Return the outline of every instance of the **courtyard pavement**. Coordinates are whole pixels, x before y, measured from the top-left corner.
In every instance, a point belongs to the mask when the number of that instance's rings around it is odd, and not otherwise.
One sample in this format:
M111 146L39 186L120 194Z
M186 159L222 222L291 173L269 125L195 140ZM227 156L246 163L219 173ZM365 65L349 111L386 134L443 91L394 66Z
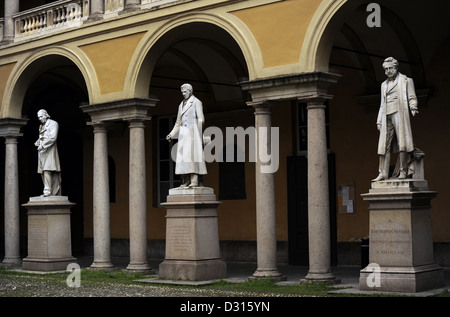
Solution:
M359 284L360 266L334 266L330 268L339 283L335 285L341 289L334 292L343 293L352 295L376 294L378 291L359 291ZM227 277L223 279L231 282L237 282L246 281L257 270L257 263L245 263L227 262ZM285 264L279 264L278 268L280 272L287 280L277 283L284 284L295 284L304 279L308 272L308 267L304 266L297 266ZM391 293L397 295L401 294L407 296L426 297L438 294L445 290L450 291L450 267L443 268L445 282L442 288L413 293ZM125 269L129 262L129 258L125 257L118 257L111 260L116 269ZM93 258L88 256L76 258L78 263L82 268L87 268L92 264ZM163 259L149 259L149 264L155 272L157 276L159 264L163 262ZM150 277L141 281L143 282L160 284L163 282L157 281L154 277ZM180 285L185 284L195 285L195 283L179 281L173 282ZM389 294L389 292L383 292L383 294Z

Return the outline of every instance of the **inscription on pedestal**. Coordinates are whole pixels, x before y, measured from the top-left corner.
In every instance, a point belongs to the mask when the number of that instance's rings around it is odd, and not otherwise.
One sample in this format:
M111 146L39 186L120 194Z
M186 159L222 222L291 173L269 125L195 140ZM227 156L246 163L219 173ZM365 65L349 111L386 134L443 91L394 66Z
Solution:
M174 254L189 254L193 240L191 236L191 226L187 224L175 224L170 227L170 231L168 235L168 241L167 239L168 249Z
M370 226L371 226L369 239L370 243L370 261L373 263L377 263L380 265L397 265L401 266L406 265L411 265L412 249L411 231L410 212L398 211L385 211L383 212L373 212L370 216Z
M360 289L365 290L412 292L418 292L442 286L444 281L442 269L434 263L432 233L431 227L430 200L436 196L436 192L429 191L426 185L426 181L414 180L408 180L400 181L392 180L380 182L372 182L372 187L368 194L362 194L363 199L369 202L370 217L369 258L370 263L379 264L378 281L377 285L373 284L373 270L368 266L361 270L360 281Z
M28 236L29 234L28 242L29 256L42 257L46 257L48 254L47 242L48 236L47 219L43 217L35 217L29 216L29 225Z

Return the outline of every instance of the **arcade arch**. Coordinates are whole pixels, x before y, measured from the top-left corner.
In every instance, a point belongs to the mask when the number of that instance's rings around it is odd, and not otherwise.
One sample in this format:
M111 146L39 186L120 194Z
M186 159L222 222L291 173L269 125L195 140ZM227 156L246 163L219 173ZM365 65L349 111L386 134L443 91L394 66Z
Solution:
M84 131L87 119L79 107L81 104L89 102L89 89L85 81L85 76L78 66L71 58L55 53L65 51L57 48L34 55L17 67L16 73L12 77L13 87L9 88L11 92L9 102L3 103L10 108L3 108L3 115L8 117L27 118L29 122L21 128L23 135L18 143L18 163L20 195L19 199L21 203L27 202L30 197L42 195L42 181L37 171L37 153L34 143L38 135L39 123L37 119L37 110L46 109L52 118L59 123L58 144L58 149L61 160L62 176L62 194L66 196L77 205L73 207L71 220L73 253L78 254L82 253L83 245L83 142ZM20 207L20 228L21 236L26 235L27 229L26 209ZM24 252L26 238L22 238L21 252Z

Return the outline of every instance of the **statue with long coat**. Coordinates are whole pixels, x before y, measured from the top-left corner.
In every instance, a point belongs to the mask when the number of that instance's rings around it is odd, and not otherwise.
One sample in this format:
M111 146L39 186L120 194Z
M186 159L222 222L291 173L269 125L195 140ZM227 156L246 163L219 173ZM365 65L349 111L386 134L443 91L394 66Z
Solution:
M381 85L381 101L377 119L377 127L380 132L378 147L378 154L380 155L379 176L372 181L378 181L389 178L390 153L399 152L399 179L403 179L407 177L408 159L409 154L414 151L414 146L411 126L409 112L414 116L418 113L417 98L415 92L414 84L412 79L398 72L398 62L391 57L384 61L383 66L388 77Z
M184 99L179 106L176 122L172 130L166 138L170 141L178 134L175 174L182 176L182 187L197 187L199 183L199 175L203 175L207 174L203 148L203 128L204 118L202 102L193 95L193 87L189 84L184 84L181 89Z
M38 154L38 167L37 172L41 174L44 185L43 196L57 195L61 195L61 170L57 145L57 141L59 126L57 122L51 119L46 110L42 109L38 111L38 119L40 120L41 124L39 128L39 139L35 142L35 146L37 146Z

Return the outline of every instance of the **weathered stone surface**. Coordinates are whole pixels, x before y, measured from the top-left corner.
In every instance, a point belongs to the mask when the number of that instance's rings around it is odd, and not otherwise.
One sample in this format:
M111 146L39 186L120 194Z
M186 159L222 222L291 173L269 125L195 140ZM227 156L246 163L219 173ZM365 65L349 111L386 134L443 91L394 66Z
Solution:
M71 244L70 213L70 209L74 204L70 202L66 196L41 196L37 197L31 197L28 203L23 205L28 209L28 256L23 259L22 266L23 270L42 271L51 271L66 270L68 264L76 262L76 258L72 257Z
M166 241L166 251L165 260L159 265L159 273L160 277L171 279L194 280L206 280L222 278L226 276L226 263L220 259L220 253L218 231L217 214L216 209L220 202L216 201L212 189L203 187L201 188L195 188L171 190L170 194L167 199L167 203L162 204L167 208Z
M407 292L418 292L442 286L444 281L442 269L434 263L432 236L431 217L430 213L431 207L430 200L436 196L438 192L430 191L425 180L390 180L372 183L372 187L367 194L362 195L363 199L369 202L370 215L369 250L369 265L360 272L360 290L371 290ZM374 263L379 268L378 272L374 268ZM379 283L374 282L379 277Z

